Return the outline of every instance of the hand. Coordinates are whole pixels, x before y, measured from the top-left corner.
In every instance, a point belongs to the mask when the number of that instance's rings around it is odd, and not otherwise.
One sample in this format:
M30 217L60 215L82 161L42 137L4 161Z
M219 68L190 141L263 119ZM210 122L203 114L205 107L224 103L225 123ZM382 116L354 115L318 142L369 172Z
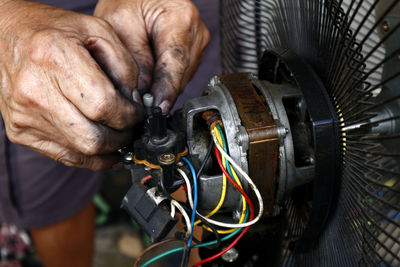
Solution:
M132 134L131 129L137 121L141 119L142 109L140 96L137 90L138 67L132 57L108 23L101 19L32 2L18 1L0 1L0 47L2 52L0 56L0 110L5 122L7 135L12 142L24 145L69 166L82 167L98 170L109 168L120 159L115 151L130 142Z
M175 101L178 95L193 76L201 61L203 52L209 41L209 33L200 18L198 10L190 0L99 0L94 15L100 17L109 22L135 59L140 69L139 82L139 90L147 91L151 87L151 91L155 98L155 104L160 106L163 111L167 113Z

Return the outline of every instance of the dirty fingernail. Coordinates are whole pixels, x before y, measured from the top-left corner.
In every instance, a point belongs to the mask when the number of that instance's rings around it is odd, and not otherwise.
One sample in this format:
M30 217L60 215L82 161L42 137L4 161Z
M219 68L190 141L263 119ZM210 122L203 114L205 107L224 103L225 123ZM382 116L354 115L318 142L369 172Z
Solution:
M171 103L167 100L163 100L165 101L162 101L160 105L158 106L162 109L163 113L167 114L168 113L171 106Z

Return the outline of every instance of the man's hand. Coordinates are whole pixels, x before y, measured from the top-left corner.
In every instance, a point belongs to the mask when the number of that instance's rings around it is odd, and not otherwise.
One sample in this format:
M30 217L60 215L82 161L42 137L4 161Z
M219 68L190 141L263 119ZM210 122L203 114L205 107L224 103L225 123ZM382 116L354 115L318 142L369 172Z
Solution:
M12 142L27 146L69 166L83 167L97 170L109 168L119 160L115 151L131 141L131 129L142 116L142 104L137 88L138 69L134 60L119 38L108 23L101 19L36 3L21 1L0 1L0 110L5 122L8 137Z
M209 41L209 33L200 18L198 10L190 0L99 0L95 11L95 15L109 22L135 59L140 68L139 83L139 90L145 91L150 89L155 98L155 104L160 106L164 112L168 112L177 96L192 77L201 61L203 52Z

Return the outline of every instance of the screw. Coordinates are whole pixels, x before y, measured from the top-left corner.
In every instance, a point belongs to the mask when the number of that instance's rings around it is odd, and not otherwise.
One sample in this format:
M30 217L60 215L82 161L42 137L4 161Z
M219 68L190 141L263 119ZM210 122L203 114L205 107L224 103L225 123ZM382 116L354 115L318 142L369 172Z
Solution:
M124 160L127 162L129 162L133 161L133 153L131 152L127 152L124 156Z
M310 156L305 159L305 163L310 164L314 164L315 161L313 157Z
M227 252L222 255L222 258L224 261L232 263L232 262L236 261L239 256L239 253L237 249L233 248L231 248L231 249L227 251Z
M387 30L388 32L390 28L390 24L389 21L385 20L384 22L383 20L382 27L383 31L387 32Z
M159 156L159 162L162 164L169 165L174 163L175 161L175 155L171 153L166 153Z

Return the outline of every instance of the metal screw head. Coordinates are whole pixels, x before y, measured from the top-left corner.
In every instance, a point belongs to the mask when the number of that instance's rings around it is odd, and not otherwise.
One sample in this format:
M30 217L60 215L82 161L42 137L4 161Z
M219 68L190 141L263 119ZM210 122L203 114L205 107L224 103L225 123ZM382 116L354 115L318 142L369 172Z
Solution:
M127 152L127 153L123 155L124 159L124 161L128 162L133 161L133 153L131 152Z
M315 162L314 158L311 156L310 156L305 159L305 163L310 164L314 164Z
M239 256L239 253L237 249L233 248L232 248L229 250L221 256L222 259L227 262L233 262L237 260Z
M159 156L159 162L162 164L169 165L174 163L175 161L175 155L171 153L166 153Z
M390 26L390 22L386 20L384 21L383 21L381 26L383 31L387 32L388 30L389 32Z

